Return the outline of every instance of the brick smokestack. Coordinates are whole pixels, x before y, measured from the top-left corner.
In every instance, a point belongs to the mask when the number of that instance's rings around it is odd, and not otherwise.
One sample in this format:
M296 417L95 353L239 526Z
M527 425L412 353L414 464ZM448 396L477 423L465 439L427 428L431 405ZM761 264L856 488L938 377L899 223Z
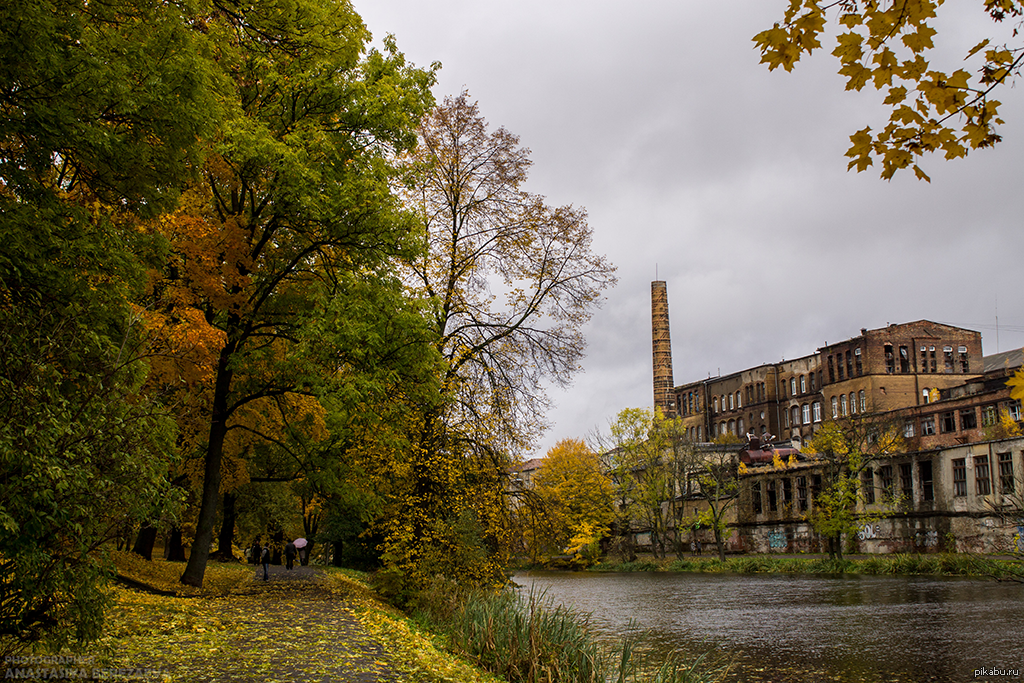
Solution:
M667 285L665 281L653 281L651 286L652 306L653 387L654 391L654 406L667 416L675 414L674 397L672 391L674 387L673 381Z

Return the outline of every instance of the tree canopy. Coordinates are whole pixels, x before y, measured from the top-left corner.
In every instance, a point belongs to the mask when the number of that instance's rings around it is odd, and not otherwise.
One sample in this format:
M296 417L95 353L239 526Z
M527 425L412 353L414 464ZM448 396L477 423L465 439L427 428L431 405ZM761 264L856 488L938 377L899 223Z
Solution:
M885 93L884 104L890 108L889 122L877 133L866 127L852 134L848 167L862 171L880 159L882 178L889 179L899 170L911 166L919 179L929 179L917 162L926 153L941 152L947 160L965 156L970 150L989 147L1002 139L996 129L1004 122L999 116L1000 102L994 96L998 89L1009 85L1020 75L1024 51L1019 32L1024 4L1018 0L984 0L976 11L985 12L993 23L991 35L974 37L977 42L966 52L962 69L934 68L928 53L935 45L937 19L944 0L890 0L885 2L852 0L790 0L782 20L753 38L769 70L781 67L790 72L802 57L822 47L821 39L831 21L839 32L832 53L840 62L839 73L847 79L846 89L860 91L867 85Z

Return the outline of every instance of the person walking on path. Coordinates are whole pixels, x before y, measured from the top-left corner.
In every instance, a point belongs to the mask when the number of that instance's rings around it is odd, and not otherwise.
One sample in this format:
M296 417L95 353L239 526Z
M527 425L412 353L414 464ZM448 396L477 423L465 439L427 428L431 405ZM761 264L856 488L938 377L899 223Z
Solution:
M290 541L285 545L286 564L287 570L293 570L294 560L297 551L296 547L292 541Z
M261 561L263 569L264 575L264 581L269 581L269 568L270 558L269 547L263 547L261 554Z

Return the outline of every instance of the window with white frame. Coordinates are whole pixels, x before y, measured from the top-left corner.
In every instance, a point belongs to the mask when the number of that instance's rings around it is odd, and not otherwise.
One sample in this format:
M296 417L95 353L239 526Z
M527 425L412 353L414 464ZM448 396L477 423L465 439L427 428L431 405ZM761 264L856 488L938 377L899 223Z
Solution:
M834 395L831 399L831 408L832 418L836 420L839 416L838 409L838 399Z
M855 399L855 393L851 392L849 395L850 413L855 415L857 412L857 405Z
M859 401L859 410L861 414L867 412L866 401L866 393L864 389L860 390L858 395Z
M840 396L840 415L845 418L848 414L847 396L844 394Z
M822 421L822 416L821 403L816 401L812 404L813 414L813 422L817 423Z
M811 424L810 415L810 404L803 404L801 408L802 410L802 418L803 424Z

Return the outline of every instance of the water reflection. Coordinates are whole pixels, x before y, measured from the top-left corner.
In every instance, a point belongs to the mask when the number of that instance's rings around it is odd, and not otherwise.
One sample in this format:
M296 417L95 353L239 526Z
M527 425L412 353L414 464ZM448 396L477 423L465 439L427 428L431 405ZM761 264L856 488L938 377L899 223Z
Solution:
M730 680L781 683L832 681L851 682L872 681L956 683L972 680L1005 681L1015 679L974 677L975 668L1021 669L1024 664L1024 586L975 580L928 577L912 577L671 574L665 573L610 574L530 572L513 577L519 585L540 588L555 600L591 614L591 624L610 639L622 635L632 619L651 632L657 647L699 653L715 647L735 657L738 665Z

